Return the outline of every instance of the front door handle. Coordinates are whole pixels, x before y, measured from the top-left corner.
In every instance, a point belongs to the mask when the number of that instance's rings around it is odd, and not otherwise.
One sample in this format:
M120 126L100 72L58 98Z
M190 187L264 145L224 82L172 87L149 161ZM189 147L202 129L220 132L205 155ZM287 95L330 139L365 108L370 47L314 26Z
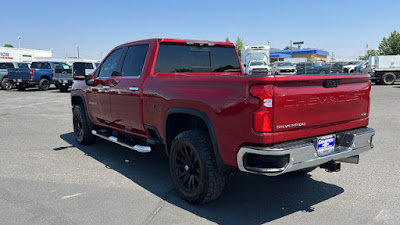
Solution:
M129 90L132 91L138 91L140 89L137 87L129 87Z

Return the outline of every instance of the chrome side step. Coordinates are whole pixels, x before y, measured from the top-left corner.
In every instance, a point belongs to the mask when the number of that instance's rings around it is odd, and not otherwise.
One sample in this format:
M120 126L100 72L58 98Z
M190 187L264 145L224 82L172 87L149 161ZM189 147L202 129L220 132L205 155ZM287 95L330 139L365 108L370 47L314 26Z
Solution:
M151 148L148 146L135 145L133 146L120 141L119 141L117 137L113 136L107 136L99 133L95 130L92 130L91 133L96 136L109 141L120 145L128 148L142 153L146 153L151 152Z

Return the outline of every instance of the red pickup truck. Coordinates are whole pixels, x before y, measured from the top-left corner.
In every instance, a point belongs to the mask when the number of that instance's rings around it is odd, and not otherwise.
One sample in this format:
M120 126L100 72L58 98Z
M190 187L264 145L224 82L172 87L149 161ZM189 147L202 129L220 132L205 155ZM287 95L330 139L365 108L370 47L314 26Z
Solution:
M71 93L74 132L77 142L84 145L90 144L99 137L143 153L158 150L166 151L169 161L171 178L179 194L187 201L194 204L207 202L216 199L224 190L226 174L238 171L274 176L286 173L307 173L319 166L331 172L340 170L340 162L358 163L360 153L373 148L372 139L375 130L368 127L370 100L370 84L369 75L301 75L295 76L269 75L245 76L242 70L236 49L232 43L172 39L150 39L123 44L112 50L92 74L80 82L75 82Z

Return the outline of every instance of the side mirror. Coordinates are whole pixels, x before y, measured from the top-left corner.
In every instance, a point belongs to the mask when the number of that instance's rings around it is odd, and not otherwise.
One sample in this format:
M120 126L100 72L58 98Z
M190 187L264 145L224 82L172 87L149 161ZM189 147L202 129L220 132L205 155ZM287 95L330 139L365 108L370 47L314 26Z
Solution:
M85 76L81 75L78 75L77 70L74 70L73 73L73 80L85 80Z
M93 86L94 82L94 79L92 79L92 74L88 74L90 75L85 75L84 79L86 84L86 85L91 86Z
M245 67L248 65L244 64L244 68Z

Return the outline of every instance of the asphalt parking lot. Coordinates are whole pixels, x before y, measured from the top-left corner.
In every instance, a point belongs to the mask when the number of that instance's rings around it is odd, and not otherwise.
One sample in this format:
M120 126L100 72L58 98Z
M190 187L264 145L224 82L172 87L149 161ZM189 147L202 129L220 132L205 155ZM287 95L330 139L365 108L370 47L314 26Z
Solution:
M326 173L321 168L303 176L288 175L272 178L256 175L241 173L230 175L225 193L216 201L205 205L195 206L188 204L179 198L173 188L168 171L167 159L163 152L154 152L147 154L141 154L102 140L91 146L79 146L74 141L72 126L72 117L69 94L53 89L43 92L32 89L22 92L14 90L0 92L0 224L213 224L261 224L269 222L273 224L400 224L400 150L398 138L400 123L400 85L388 86L373 85L371 97L372 101L370 120L370 126L375 128L374 149L361 155L360 165L342 164L342 171L338 173Z

